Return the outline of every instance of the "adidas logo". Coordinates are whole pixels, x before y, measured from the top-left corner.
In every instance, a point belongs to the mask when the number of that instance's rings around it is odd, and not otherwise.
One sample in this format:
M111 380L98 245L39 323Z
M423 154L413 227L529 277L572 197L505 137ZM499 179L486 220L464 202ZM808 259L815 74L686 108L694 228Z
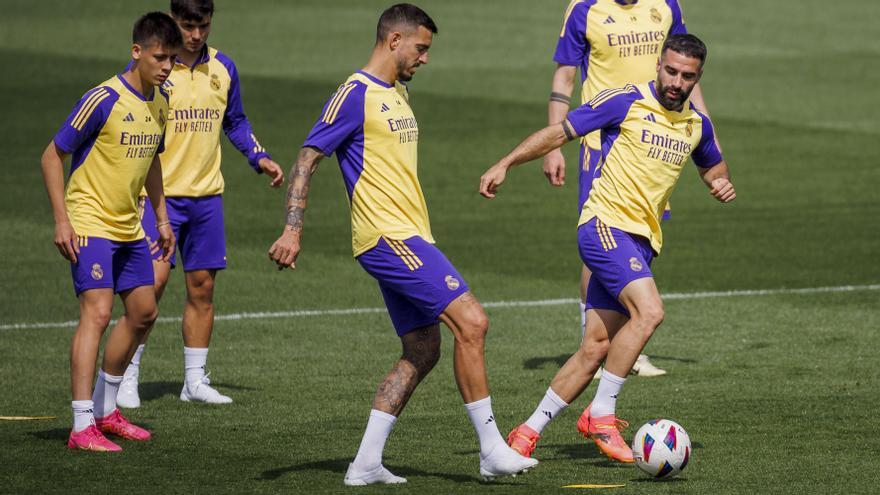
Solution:
M128 113L123 119L124 122L134 122L134 116L130 113Z
M490 416L484 423L484 424L488 424L494 422L494 416Z
M613 17L609 15L603 23L604 24L611 24L616 22L613 18Z
M380 112L385 112L391 109L384 103L381 105Z
M656 124L656 119L653 113L650 113L645 117L642 119L651 122L655 122Z
M542 413L550 419L553 417L551 412L546 410L542 410Z

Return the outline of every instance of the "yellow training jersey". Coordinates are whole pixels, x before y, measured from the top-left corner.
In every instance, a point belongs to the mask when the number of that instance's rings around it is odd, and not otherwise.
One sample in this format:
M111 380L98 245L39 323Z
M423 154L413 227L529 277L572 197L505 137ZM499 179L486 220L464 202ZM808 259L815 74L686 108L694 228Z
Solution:
M326 156L336 152L350 201L353 253L357 256L375 246L381 236L398 241L414 236L420 236L428 242L433 243L425 200L417 176L418 124L408 103L408 92L401 83L391 85L363 71L358 71L350 77L325 104L323 113L303 145L321 150Z
M553 60L560 64L579 67L583 84L581 95L582 105L604 90L622 87L629 83L648 80L655 76L657 62L663 42L670 34L685 34L686 30L677 0L573 0L567 9L563 26ZM596 132L586 136L586 144L592 149L599 149L599 137Z
M145 183L147 173L156 153L162 151L168 108L167 95L159 88L155 88L148 99L134 89L120 76L115 76L84 94L53 139L59 150L72 154L72 165L65 196L67 212L73 227L78 235L99 237L115 241L134 241L144 237L137 211L138 196Z
M170 104L165 149L161 156L165 193L171 197L200 197L221 194L224 189L224 181L220 170L221 160L220 134L222 129L235 147L247 157L250 165L259 173L258 160L269 156L258 142L243 109L238 75L234 63L225 54L207 46L202 56L192 68L179 62L175 66L162 88L169 94Z
M653 82L600 92L590 101L569 113L566 119L579 136L599 130L603 160L595 171L591 191L580 216L579 225L586 223L594 217L611 226L648 239L654 251L659 254L663 243L660 222L664 209L685 163L691 156L698 167L710 168L723 160L715 143L713 126L708 118L687 101L680 112L666 109L659 103Z

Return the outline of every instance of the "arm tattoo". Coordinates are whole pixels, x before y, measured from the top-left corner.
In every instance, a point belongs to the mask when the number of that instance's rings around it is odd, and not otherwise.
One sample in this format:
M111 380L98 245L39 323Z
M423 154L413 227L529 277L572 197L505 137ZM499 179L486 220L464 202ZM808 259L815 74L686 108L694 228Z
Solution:
M575 139L577 136L576 132L574 132L570 125L570 124L566 118L562 123L562 127L566 137L569 141Z
M286 204L286 224L292 231L302 231L304 216L310 185L311 177L323 155L311 148L303 148L299 154L297 160L290 173Z
M568 96L562 93L556 92L551 92L550 101L553 101L563 103L567 105L570 105L571 100L570 96Z

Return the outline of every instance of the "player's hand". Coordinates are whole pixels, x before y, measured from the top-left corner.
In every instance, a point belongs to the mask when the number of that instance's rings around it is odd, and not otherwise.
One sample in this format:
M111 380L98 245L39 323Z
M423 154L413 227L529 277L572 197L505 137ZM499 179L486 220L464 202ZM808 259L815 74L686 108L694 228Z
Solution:
M267 157L264 157L259 160L258 164L260 168L271 180L270 187L277 188L283 184L284 180L284 174L282 169L279 164Z
M565 182L565 159L561 149L558 148L545 155L543 162L543 171L552 186L559 187L563 186Z
M54 243L62 256L73 263L77 263L79 251L79 240L69 220L61 223L57 223L55 229Z
M279 270L287 268L296 269L295 263L300 251L300 239L299 232L291 231L286 228L281 235L273 244L268 251L269 259L276 263Z
M164 262L169 262L174 252L176 245L176 239L170 224L165 224L157 227L159 234L159 238L156 242L158 248L162 249L162 254L159 258L159 261Z
M158 252L159 250L159 243L148 236L144 237L148 243L148 245L151 256Z
M507 171L507 167L500 163L498 163L490 168L481 176L480 183L480 194L485 197L491 199L495 197L497 190L505 180Z
M728 203L732 201L736 198L735 190L733 185L727 178L717 178L711 182L711 187L710 194L713 196L719 201L723 203Z

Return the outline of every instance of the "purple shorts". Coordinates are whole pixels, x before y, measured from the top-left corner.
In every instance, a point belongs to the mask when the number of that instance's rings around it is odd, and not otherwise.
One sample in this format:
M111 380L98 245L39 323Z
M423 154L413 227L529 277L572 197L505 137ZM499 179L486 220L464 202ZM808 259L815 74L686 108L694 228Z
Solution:
M177 240L177 248L170 261L172 267L176 266L176 257L178 252L182 255L184 271L203 270L221 270L227 267L222 195L203 197L166 197L166 206L173 231ZM142 226L150 243L158 238L155 212L148 198L145 198L142 219ZM159 258L161 250L154 254L154 260Z
M580 147L579 158L579 179L578 214L579 216L591 190L593 181L596 177L596 171L599 165L602 151L590 149L581 142ZM671 216L671 212L669 204L667 204L661 220L668 220Z
M654 254L648 239L608 226L595 217L578 228L579 252L584 263L592 273L587 290L586 308L613 310L629 316L629 312L618 300L619 295L626 285L635 280L647 277L653 277L650 267Z
M358 261L365 270L377 280L394 327L399 337L414 330L438 323L439 317L451 302L469 290L464 280L440 250L420 237L414 236L403 241L381 238L375 247L357 257Z
M81 236L79 240L80 250L77 263L70 263L74 289L77 296L87 290L101 288L112 288L117 294L140 286L152 286L154 282L153 268L147 240L143 239L129 242L119 242L102 238Z

